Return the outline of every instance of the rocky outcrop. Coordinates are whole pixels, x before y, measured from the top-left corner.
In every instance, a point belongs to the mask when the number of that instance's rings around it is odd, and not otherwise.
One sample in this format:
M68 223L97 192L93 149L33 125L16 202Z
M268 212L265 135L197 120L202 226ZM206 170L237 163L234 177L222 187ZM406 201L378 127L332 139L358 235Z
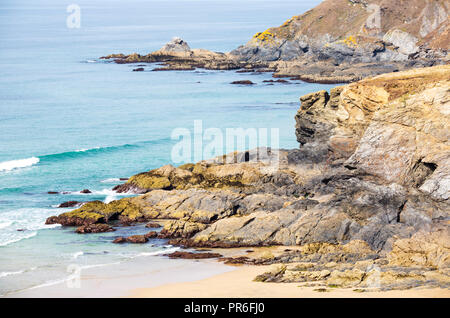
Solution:
M114 240L113 243L119 243L117 244L124 243L131 243L140 244L147 243L148 241L148 237L145 236L147 235L132 235L134 236L126 237L119 237Z
M112 227L106 224L88 224L90 225L85 225L81 226L76 229L76 232L80 234L92 233L96 233L111 232L116 230L112 228Z
M231 82L231 84L240 85L252 85L256 84L249 80L238 80L240 81L235 81Z
M345 86L300 97L301 105L296 116L296 135L301 147L290 150L259 149L223 156L202 162L175 167L169 165L133 176L122 186L145 194L104 204L98 201L87 203L78 209L47 220L67 225L109 222L116 219L126 222L146 222L153 219L166 220L158 238L170 238L169 243L191 247L296 246L300 248L272 257L231 259L227 262L246 262L256 264L288 264L285 268L258 278L265 281L326 282L330 285L367 288L374 274L385 288L408 288L420 283L443 287L449 285L450 189L450 93L450 65L382 75ZM378 272L371 272L375 265Z
M64 202L58 205L59 208L65 208L81 206L83 203L84 202L74 201L67 201L65 202Z
M440 38L444 39L450 7L446 1L422 0L407 0L395 1L373 0L356 1L342 0L326 0L316 7L301 15L292 17L279 27L275 27L256 34L246 45L242 46L231 53L245 60L263 61L294 60L300 57L311 58L315 60L325 60L329 59L337 63L358 63L396 61L405 61L416 55L428 59L431 55L444 57L449 49L448 40L440 46L431 47L428 37L434 31L434 41L441 43Z
M175 38L166 44L159 50L146 55L142 55L135 53L129 55L121 54L112 54L100 58L106 60L114 60L117 64L136 63L164 63L163 67L153 69L154 71L177 70L192 70L196 68L201 68L219 70L232 70L241 68L247 64L232 58L227 54L200 49L191 49L185 41L179 38Z
M191 49L185 41L176 37L157 51L146 55L132 54L112 54L102 59L113 59L117 63L161 62L165 65L153 70L193 70L197 68L220 70L239 70L239 72L249 72L272 71L275 77L290 77L309 82L326 83L346 83L381 74L448 63L449 37L449 13L450 7L445 0L403 0L399 1L371 0L356 1L350 0L325 0L319 5L303 14L291 18L281 25L256 34L247 43L228 53L220 53L198 49Z

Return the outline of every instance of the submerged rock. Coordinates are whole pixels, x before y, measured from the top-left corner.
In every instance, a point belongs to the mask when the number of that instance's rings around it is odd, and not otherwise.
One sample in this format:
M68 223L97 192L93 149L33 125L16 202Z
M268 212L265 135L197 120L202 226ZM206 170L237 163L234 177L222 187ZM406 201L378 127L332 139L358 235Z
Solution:
M237 80L239 81L235 81L231 82L231 84L244 85L254 85L256 84L249 80Z

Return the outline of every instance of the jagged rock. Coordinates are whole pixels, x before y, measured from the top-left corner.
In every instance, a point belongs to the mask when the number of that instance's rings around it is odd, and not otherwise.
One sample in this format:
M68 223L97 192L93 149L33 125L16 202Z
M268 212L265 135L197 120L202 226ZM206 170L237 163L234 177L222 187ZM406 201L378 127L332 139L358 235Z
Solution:
M58 216L52 216L46 219L45 224L60 224L64 226L81 226L98 223L104 223L105 219L103 215L93 212L77 211L77 212L74 211L70 212L64 213Z
M89 194L93 192L88 189L85 189L79 192L83 194Z
M109 232L115 231L112 227L106 224L88 224L90 225L85 225L81 226L76 229L76 232L80 234L92 233L96 233Z
M64 202L58 205L59 208L64 208L75 207L79 206L84 203L83 202L75 201L66 201L68 202Z
M134 236L126 237L119 237L114 240L113 243L133 243L142 244L148 242L148 238L144 235L132 235Z
M231 84L246 85L252 85L256 84L249 80L237 80L239 81L235 81L231 82Z
M81 207L73 211L62 214L58 216L53 216L47 219L47 224L53 224L58 223L67 226L78 226L96 223L101 223L108 222L112 220L120 219L121 222L126 224L138 221L145 221L148 217L147 212L131 202L129 198L119 200L115 200L107 204L100 201L94 201L88 202Z
M314 62L318 60L333 60L339 63L352 63L407 60L410 55L419 52L419 41L430 47L430 40L425 38L436 29L440 30L439 34L434 34L438 39L444 36L442 24L448 25L449 7L439 2L416 0L384 3L380 5L379 1L370 0L365 3L356 3L352 4L347 0L336 0L334 1L324 1L316 7L301 15L292 17L279 27L270 28L266 31L255 34L248 43L230 53L248 61L288 61L303 58ZM435 41L442 44L439 49L448 50L448 42Z
M161 48L161 52L173 53L186 52L190 52L191 50L188 44L182 39L178 37L175 37L169 42Z

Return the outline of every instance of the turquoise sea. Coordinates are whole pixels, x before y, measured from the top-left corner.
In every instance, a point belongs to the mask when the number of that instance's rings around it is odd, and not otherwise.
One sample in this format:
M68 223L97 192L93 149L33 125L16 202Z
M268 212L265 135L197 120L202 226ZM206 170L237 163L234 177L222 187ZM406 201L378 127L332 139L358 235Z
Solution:
M159 239L143 245L115 245L110 242L115 236L147 232L143 226L124 227L113 233L78 235L70 228L44 225L46 217L67 211L56 207L60 202L95 200L110 201L122 197L111 190L121 178L171 163L171 149L177 141L170 138L175 127L193 130L194 120L202 120L204 128L279 128L281 148L298 148L294 132L294 116L298 108L300 96L330 86L297 82L269 85L262 82L271 78L270 72L257 75L227 71L152 72L153 65L146 66L144 72L131 72L137 65L119 65L97 59L111 53L147 53L159 48L175 36L183 38L191 47L226 52L249 40L253 34L274 26L317 5L321 0L283 0L275 1L253 0L117 0L113 1L91 0L1 0L0 5L0 295L13 295L17 292L63 282L68 276L68 264L78 264L84 269L102 267L105 272L115 264L126 264L130 272L141 270L142 266L132 266L137 259L144 260L147 268L170 268L171 264L182 264L160 256L175 249ZM81 10L81 28L67 28L67 6L76 3ZM230 85L231 81L248 79L258 84L250 87ZM79 190L91 189L92 194L80 194ZM47 191L57 191L65 194L50 195Z

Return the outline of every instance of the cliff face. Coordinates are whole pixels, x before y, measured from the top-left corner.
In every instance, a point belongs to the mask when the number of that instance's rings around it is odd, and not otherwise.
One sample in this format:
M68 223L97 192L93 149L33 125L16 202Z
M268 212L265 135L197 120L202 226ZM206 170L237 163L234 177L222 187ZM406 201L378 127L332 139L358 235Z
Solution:
M395 73L383 75L346 86L333 89L330 94L324 91L302 97L302 106L296 117L296 130L297 140L306 147L327 147L328 157L343 163L349 169L361 169L369 173L380 177L388 182L394 182L404 186L412 186L438 200L448 200L450 195L450 174L448 170L450 155L449 86L448 88L449 66L414 70L405 73Z
M128 182L115 188L117 192L130 191L146 194L109 203L91 202L72 212L49 218L47 222L68 225L84 225L108 222L117 219L126 224L157 219L168 220L157 237L171 239L169 243L200 247L221 247L287 245L299 247L281 254L259 259L248 257L228 261L264 264L283 263L288 265L257 278L263 281L325 281L332 285L370 287L374 278L386 288L406 288L420 285L450 287L450 65L383 75L333 89L330 93L323 91L301 97L301 106L296 116L296 136L301 145L299 149L265 152L261 150L234 154L176 168L169 165L133 176ZM273 160L279 156L279 166L273 166Z
M444 57L449 49L449 39L448 34L449 22L448 18L450 7L449 2L444 0L326 0L316 7L301 15L293 17L279 27L272 28L257 34L245 45L237 49L231 53L244 60L259 61L293 60L302 57L312 57L319 60L332 59L338 63L347 62L361 62L404 61L411 57L420 57L425 58Z

